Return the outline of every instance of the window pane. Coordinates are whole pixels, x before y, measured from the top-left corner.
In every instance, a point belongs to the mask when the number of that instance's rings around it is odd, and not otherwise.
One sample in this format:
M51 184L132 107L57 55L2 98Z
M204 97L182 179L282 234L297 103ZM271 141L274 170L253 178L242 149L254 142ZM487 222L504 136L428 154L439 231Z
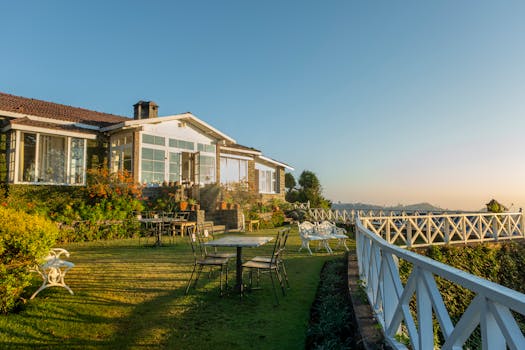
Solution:
M154 150L154 160L160 161L164 161L165 157L165 152L160 150Z
M20 148L21 148L20 162L21 166L20 176L19 181L28 182L36 182L36 134L23 133L22 135Z
M145 171L149 171L149 172L153 171L153 162L148 160L142 160L142 170Z
M41 135L39 145L39 157L40 163L39 170L39 176L38 180L42 182L59 183L65 183L66 149L65 145L67 140L63 137L50 136L46 135Z
M199 180L201 184L210 183L215 181L215 157L206 156L200 155L199 162L199 167L200 165L199 172Z
M71 141L71 146L70 169L70 184L84 184L84 175L85 171L84 166L84 139L72 138Z
M148 159L152 160L153 158L153 149L146 148L142 148L142 159Z
M143 134L142 137L142 142L144 143L151 144L155 144L155 137L152 135Z

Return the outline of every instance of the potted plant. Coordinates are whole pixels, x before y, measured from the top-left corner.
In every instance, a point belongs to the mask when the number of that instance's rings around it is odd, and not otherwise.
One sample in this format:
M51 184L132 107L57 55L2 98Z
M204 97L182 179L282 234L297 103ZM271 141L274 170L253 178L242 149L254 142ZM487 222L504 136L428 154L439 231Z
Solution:
M189 199L188 200L188 205L190 206L190 210L194 211L200 209L199 206L199 205L195 199L191 198Z

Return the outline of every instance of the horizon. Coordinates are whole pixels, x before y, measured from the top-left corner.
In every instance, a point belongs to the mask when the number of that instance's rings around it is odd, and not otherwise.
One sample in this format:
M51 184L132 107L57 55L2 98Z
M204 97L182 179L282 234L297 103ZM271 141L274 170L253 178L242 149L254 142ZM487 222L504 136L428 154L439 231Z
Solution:
M171 115L188 111L247 146L261 149L265 155L294 166L296 179L303 170L311 170L320 178L325 197L333 201L388 204L428 202L441 208L479 210L492 198L515 209L525 206L525 164L523 160L525 121L525 20L525 3L513 1L498 4L489 1L391 2L336 1L322 4L301 1L254 3L239 1L189 3L160 1L145 7L138 1L103 2L98 0L87 3L53 2L6 2L0 5L4 18L4 54L0 59L0 92L130 117L133 104L142 99L155 101L159 106L159 115Z

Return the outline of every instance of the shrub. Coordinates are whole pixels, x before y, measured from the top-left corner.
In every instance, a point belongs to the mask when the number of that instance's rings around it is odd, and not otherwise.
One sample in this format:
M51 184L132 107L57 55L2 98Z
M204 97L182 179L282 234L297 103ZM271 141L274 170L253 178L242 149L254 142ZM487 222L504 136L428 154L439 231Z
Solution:
M5 314L14 308L17 304L25 288L29 285L32 278L30 270L49 250L54 244L55 240L58 235L58 229L56 225L43 217L37 215L33 215L7 208L0 207L0 313Z

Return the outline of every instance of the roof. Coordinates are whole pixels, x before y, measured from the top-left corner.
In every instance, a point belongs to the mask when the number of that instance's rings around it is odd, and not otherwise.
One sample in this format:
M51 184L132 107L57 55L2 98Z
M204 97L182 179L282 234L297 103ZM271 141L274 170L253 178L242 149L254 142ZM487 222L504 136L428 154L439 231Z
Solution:
M131 119L126 117L117 115L99 112L82 108L74 107L51 102L12 95L0 92L0 112L5 111L15 113L22 116L34 116L58 120L91 125L102 127Z
M289 165L285 163L278 161L269 157L263 156L261 155L257 158L262 160L276 165L281 166L292 171L296 170L295 169Z
M160 116L155 118L133 119L127 119L118 123L105 127L100 131L112 131L127 128L133 128L148 124L156 124L173 121L187 122L198 128L203 132L219 140L225 140L234 144L235 140L229 136L216 129L202 120L198 118L190 112L180 114L167 116Z
M55 130L59 134L65 136L71 136L84 137L90 139L96 138L96 133L92 130L87 129L75 126L74 124L62 124L52 123L35 120L30 119L26 117L27 118L21 118L10 121L8 125L4 127L2 131L11 129L20 130L26 130L31 131L41 129L45 129L46 133L50 130Z
M234 143L233 144L229 144L222 146L221 147L221 152L222 150L229 151L233 151L237 152L246 153L257 155L261 155L261 151L254 148L249 147Z

